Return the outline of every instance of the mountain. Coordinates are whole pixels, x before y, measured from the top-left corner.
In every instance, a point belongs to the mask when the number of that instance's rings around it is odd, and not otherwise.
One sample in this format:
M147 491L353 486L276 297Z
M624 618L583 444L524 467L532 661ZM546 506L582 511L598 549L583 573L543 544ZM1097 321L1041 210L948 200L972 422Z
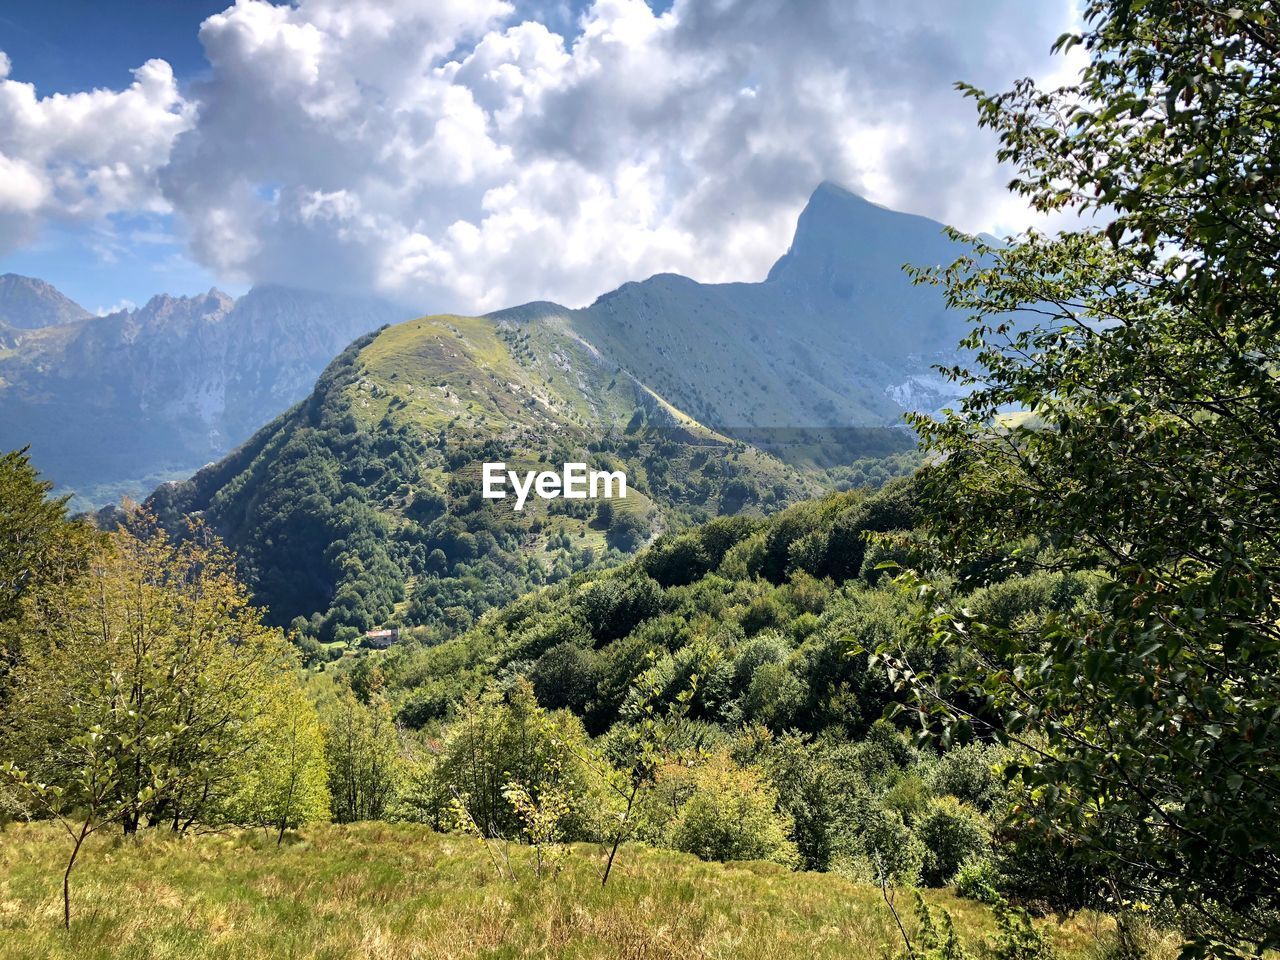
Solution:
M20 343L23 338L24 331L0 322L0 350L10 350L16 347Z
M88 318L92 315L78 304L68 298L51 285L43 281L10 273L0 276L0 324L14 329L36 329ZM0 347L5 344L0 339Z
M59 488L76 491L78 506L96 506L125 494L140 496L168 477L183 476L230 451L281 410L304 397L327 362L356 336L406 316L409 312L378 301L266 287L234 299L218 291L192 297L156 296L141 308L98 317L83 315L35 329L0 328L0 449L31 445L32 460ZM19 292L38 292L45 311L29 310L22 317L54 316L54 307L71 303L46 284L24 278L4 278L11 302L20 301Z
M679 529L722 513L763 513L819 491L817 479L743 443L716 433L690 418L571 333L532 310L498 317L429 316L360 338L330 365L309 398L268 425L237 451L184 482L165 483L147 502L164 523L178 533L188 516L198 516L228 541L241 557L256 598L277 622L311 617L296 627L318 642L354 641L365 629L390 623L424 625L447 635L468 627L481 614L532 589L616 559L664 531ZM626 472L627 497L605 501L530 498L523 509L481 497L481 469L484 462L501 462L514 471L544 470L579 461L594 469Z
M761 445L792 462L828 465L868 452L867 444L894 444L882 435L884 427L898 427L905 409L936 410L955 397L952 387L932 370L934 364L955 362L963 325L948 312L936 288L911 285L902 265L949 264L960 252L937 221L887 210L828 182L817 188L800 217L791 247L760 283L701 284L680 276L664 275L625 285L583 310L555 312L571 329L681 409L719 431Z
M581 310L537 302L479 317L434 316L395 325L356 341L324 372L311 396L267 426L225 460L157 491L149 504L176 530L185 516L201 516L240 553L257 596L278 622L294 622L310 641L329 644L382 624L421 625L447 635L530 588L615 559L657 535L725 514L768 514L831 483L821 467L910 448L914 438L899 425L904 408L946 400L945 391L931 391L929 363L954 359L963 324L947 314L935 290L912 287L901 264L949 262L959 253L937 223L880 208L830 184L822 185L801 216L792 247L762 282L708 285L668 274L625 285ZM627 473L631 494L605 514L589 501L532 500L523 512L481 497L481 464L497 460L522 471L578 462Z

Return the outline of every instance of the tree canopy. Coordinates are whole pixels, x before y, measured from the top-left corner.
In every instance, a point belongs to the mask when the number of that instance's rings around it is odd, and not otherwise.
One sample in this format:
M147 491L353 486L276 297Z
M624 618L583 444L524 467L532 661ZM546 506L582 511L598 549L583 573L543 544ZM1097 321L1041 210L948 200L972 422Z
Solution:
M1172 903L1205 950L1214 942L1275 946L1280 935L1280 830L1273 812L1280 792L1280 605L1274 582L1280 566L1280 299L1276 285L1280 188L1280 19L1271 3L1099 0L1087 6L1084 31L1060 38L1060 50L1083 44L1090 61L1078 84L1045 92L1026 81L997 96L966 87L1015 172L1011 187L1043 211L1081 211L1089 226L1052 236L1028 233L1000 245L973 240L974 255L919 278L943 284L949 304L972 315L973 365L949 371L973 392L945 418L914 417L933 454L924 482L929 551L971 588L1017 564L1099 574L1103 585L1096 609L1062 611L1034 624L994 620L949 597L945 582L923 588L937 602L927 626L937 644L967 652L959 670L942 675L889 650L893 669L915 683L922 712L935 713L947 735L991 731L1029 748L1009 771L1033 791L1024 816L1087 852L1107 876L1119 903Z

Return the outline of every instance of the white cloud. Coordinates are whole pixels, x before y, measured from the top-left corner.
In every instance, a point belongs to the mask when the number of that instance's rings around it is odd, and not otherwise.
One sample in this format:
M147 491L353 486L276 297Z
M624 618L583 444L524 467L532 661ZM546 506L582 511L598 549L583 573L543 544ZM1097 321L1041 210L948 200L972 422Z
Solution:
M167 210L168 206L158 187L157 172L168 161L174 138L191 124L194 109L181 97L168 63L152 59L134 71L134 82L122 91L103 90L38 98L33 85L7 78L12 68L8 57L0 52L0 253L30 240L41 222L48 219L95 221L114 213Z
M127 299L122 299L110 307L99 306L95 312L97 316L103 317L122 312L137 310L137 304Z
M379 291L430 309L488 309L539 297L580 304L623 281L670 269L707 280L758 279L785 247L798 210L819 180L833 179L882 203L980 230L1011 229L1028 216L1019 201L1006 195L990 136L976 129L972 107L950 88L958 78L999 89L1018 76L1062 69L1047 48L1075 18L1073 4L991 0L959 10L947 0L680 0L659 16L641 0L595 0L570 39L494 0L300 0L294 7L242 0L203 24L200 35L212 71L182 99L163 61L149 61L129 90L36 100L30 86L0 79L0 164L10 163L22 187L0 186L0 231L11 207L21 219L172 205L184 224L194 258L232 279Z
M0 153L0 218L6 214L29 215L39 210L45 203L50 191L49 185L38 169L20 158L10 158Z

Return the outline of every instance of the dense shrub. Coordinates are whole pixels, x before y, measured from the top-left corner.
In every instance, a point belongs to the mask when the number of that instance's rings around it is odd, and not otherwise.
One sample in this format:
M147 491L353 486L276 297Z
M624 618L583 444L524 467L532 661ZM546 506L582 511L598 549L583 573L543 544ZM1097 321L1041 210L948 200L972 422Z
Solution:
M766 733L759 751L759 763L778 792L779 809L791 818L793 826L791 837L796 846L802 868L812 870L828 870L846 832L850 829L852 818L846 814L862 788L838 755L802 735L790 733L772 739Z
M878 720L869 729L864 738L853 747L850 752L859 773L871 784L896 778L901 771L917 762L919 753L906 736L884 720Z
M599 783L589 767L590 748L581 723L569 713L548 711L539 706L528 683L522 682L505 694L493 690L465 703L446 732L442 749L421 775L424 782L416 786L418 795L437 798L437 802L460 804L471 824L487 837L517 837L526 825L505 794L515 784L535 802L550 790L567 799L570 812L564 828L575 839L593 839L599 836L598 802L591 798ZM421 810L425 820L441 819L440 811Z
M777 812L777 794L756 771L737 765L721 754L696 769L691 777L690 792L670 830L670 843L676 849L691 853L705 860L769 860L788 865L797 863L797 853L788 835L792 825L786 816Z
M662 592L659 584L642 571L629 570L621 574L600 579L592 583L579 594L578 605L596 641L606 642L626 636L643 621L658 614L661 604Z
M808 534L819 529L822 522L822 508L827 505L817 502L807 502L791 507L776 516L765 531L763 556L759 572L769 582L776 584L784 582L791 559L792 546Z
M529 675L538 703L550 709L568 708L581 714L594 696L599 677L598 654L575 643L561 643L545 652L534 665Z
M623 512L615 511L613 520L606 532L606 540L610 547L625 552L631 552L639 548L649 536L651 527L645 518L633 512Z
M932 796L916 766L901 771L899 775L888 778L880 796L880 801L885 807L898 813L909 826L913 826L924 816L931 806Z
M783 730L793 727L805 700L807 691L803 681L793 673L781 662L764 663L756 670L743 697L741 710L743 719L763 723L772 729Z
M791 644L780 635L774 632L766 632L753 637L740 645L735 653L732 671L734 693L741 694L745 692L757 670L767 664L779 664L785 662L791 651Z
M1054 912L1069 913L1088 908L1101 908L1107 903L1108 895L1105 878L1100 875L1088 852L1031 825L1006 824L997 829L993 860L1001 878L1000 892L1011 901L1041 913Z
M413 728L445 721L446 739L459 737L459 723L495 707L486 700L526 683L539 711L566 709L576 716L574 730L591 732L602 755L625 771L630 761L618 751L646 721L680 714L669 748L685 750L683 774L663 777L657 801L645 801L640 836L654 843L673 844L682 811L698 790L687 761L727 752L769 793L797 863L811 869L834 869L872 880L888 871L896 878L935 885L949 882L963 862L988 851L987 817L999 819L1006 801L1003 783L993 770L1004 754L996 747L976 743L940 754L918 749L907 734L881 718L897 694L880 667L872 666L863 650L883 644L914 651L911 623L921 612L915 598L853 578L841 584L793 563L806 537L814 545L850 512L887 528L908 514L903 488L893 488L885 500L854 494L829 499L774 519L723 518L701 528L661 539L650 551L612 571L582 574L506 606L471 631L437 645L379 654L382 681L398 694L400 720ZM707 839L730 797L701 796L687 811L679 842L708 856L735 856L732 838ZM789 558L777 585L760 576L767 553L785 541ZM918 663L933 670L937 661L925 656ZM769 539L778 523L790 532ZM693 578L689 565L708 568ZM1025 879L1015 868L1008 882Z
M778 627L785 623L788 617L786 608L774 593L766 593L753 598L741 617L740 622L745 633L749 636L756 634L763 630Z
M592 645L592 632L581 609L555 610L533 619L527 629L521 630L508 651L510 659L535 660L551 649L558 646L583 646L588 647Z
M715 570L722 564L728 551L737 544L748 538L759 525L759 521L753 518L744 516L731 516L713 519L699 527L692 535L697 538L706 556L709 569Z
M827 537L825 562L822 572L841 582L860 576L867 558L869 534L911 529L919 522L920 514L916 501L917 496L914 481L908 477L890 482L874 495L855 503L837 516L832 524Z
M951 795L971 805L979 811L988 812L1004 798L1004 785L996 769L1006 756L1006 751L994 745L975 742L949 749L932 764L929 776L929 782L935 793Z
M989 904L995 903L999 898L998 890L1002 887L1002 879L998 870L991 860L984 858L972 858L963 862L953 879L956 894L961 897Z
M989 833L978 812L951 797L943 797L933 801L915 826L915 832L924 846L925 854L922 866L922 880L927 885L936 886L949 883L965 861L980 857L989 852Z
M1025 576L1016 576L976 591L970 596L967 602L975 617L982 622L1003 628L1009 627L1028 615L1040 615L1051 610L1062 611L1087 598L1090 590L1089 581L1083 575L1045 572L1041 571Z
M737 581L749 580L759 574L764 566L766 550L766 532L759 531L734 544L726 553L719 569L724 576Z
M642 567L654 580L664 587L684 585L698 580L711 569L711 564L700 538L692 534L682 534L676 537L660 539L649 549L641 560Z
M848 851L838 865L841 870L857 879L879 882L882 878L898 884L913 885L919 882L926 851L921 842L906 825L899 813L864 800L858 813L854 843L845 845Z

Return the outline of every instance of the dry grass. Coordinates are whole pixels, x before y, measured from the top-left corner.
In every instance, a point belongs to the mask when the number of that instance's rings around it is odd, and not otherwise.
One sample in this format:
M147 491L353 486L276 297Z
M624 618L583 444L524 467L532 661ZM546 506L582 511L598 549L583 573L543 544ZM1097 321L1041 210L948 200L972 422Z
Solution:
M72 929L62 931L59 879L64 840L48 825L17 826L0 833L0 958L383 958L560 957L617 960L708 957L756 960L775 958L879 958L899 952L895 934L878 890L828 875L795 874L767 864L720 865L646 848L624 849L607 889L598 886L599 851L578 847L561 876L538 883L529 874L523 848L510 851L521 880L499 880L477 842L408 825L366 824L309 828L278 851L268 837L250 831L183 839L155 836L133 843L105 837L93 842L75 880ZM962 936L978 956L995 926L985 908L936 890L927 899L952 911ZM1053 929L1063 960L1089 956L1101 931L1098 921L1084 918Z

